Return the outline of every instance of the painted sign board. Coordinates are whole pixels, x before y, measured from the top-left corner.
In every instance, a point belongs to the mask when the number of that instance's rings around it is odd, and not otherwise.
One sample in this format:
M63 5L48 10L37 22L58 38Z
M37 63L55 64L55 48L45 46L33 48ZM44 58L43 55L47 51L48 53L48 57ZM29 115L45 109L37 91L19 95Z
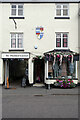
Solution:
M27 58L27 60L30 56L30 54L28 53L2 53L2 58Z

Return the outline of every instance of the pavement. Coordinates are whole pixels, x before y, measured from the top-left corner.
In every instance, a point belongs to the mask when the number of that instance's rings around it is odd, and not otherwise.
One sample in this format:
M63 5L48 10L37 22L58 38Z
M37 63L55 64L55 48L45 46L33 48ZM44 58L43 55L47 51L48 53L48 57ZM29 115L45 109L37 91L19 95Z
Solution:
M80 87L72 88L73 89L68 89L52 88L49 90L44 87L29 87L29 86L25 88L18 86L17 85L15 90L15 88L11 89L5 89L3 85L2 92L2 117L5 118L71 118L77 120L75 119L79 117L79 95Z

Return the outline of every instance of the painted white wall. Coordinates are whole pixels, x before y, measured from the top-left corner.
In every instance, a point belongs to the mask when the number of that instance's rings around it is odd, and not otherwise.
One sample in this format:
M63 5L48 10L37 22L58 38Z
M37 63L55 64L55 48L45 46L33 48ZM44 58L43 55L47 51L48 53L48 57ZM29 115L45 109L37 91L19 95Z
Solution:
M24 49L25 51L29 51L33 53L41 53L45 52L49 50L53 50L55 48L56 42L55 37L55 32L69 32L69 48L72 50L77 52L78 50L78 4L76 3L70 3L69 6L69 11L70 19L54 19L55 15L55 5L54 3L46 4L48 3L42 4L24 4L24 15L25 19L19 19L15 20L17 24L17 28L15 31L15 26L13 20L8 18L10 17L10 5L10 4L5 3L7 4L2 4L2 26L3 24L2 31L2 50L4 51L8 51L10 47L10 32L23 32L24 34L24 42L23 40ZM38 26L43 26L44 28L44 37L40 40L37 39L36 34L36 27ZM36 49L35 51L34 47L36 44L38 47L37 51Z
M33 84L34 80L33 82L33 67L32 56L28 61L29 65L28 63L29 67L28 65L28 69L29 73L28 71L29 75L29 77L28 75L29 79L29 83L32 84Z
M23 44L24 48L24 52L29 52L35 54L35 55L38 54L42 55L43 53L48 51L51 50L55 49L56 43L56 39L55 32L69 32L69 39L68 41L69 49L73 50L74 52L78 52L78 3L70 3L69 6L69 13L70 19L54 19L56 10L56 5L55 3L51 3L31 4L24 4L24 15L25 19L15 19L15 20L17 24L17 29L15 29L15 26L13 20L8 18L11 16L10 13L11 12L10 9L11 8L10 3L0 3L0 13L2 17L0 19L0 26L1 24L0 33L0 50L3 52L9 52L10 46L10 32L23 32L24 36ZM43 26L44 28L44 35L42 39L41 40L37 39L36 34L36 27L39 26ZM30 83L34 82L33 81L33 74L32 67L33 69L32 61L32 57L29 61L29 75ZM36 45L38 46L38 49L34 49L35 44Z

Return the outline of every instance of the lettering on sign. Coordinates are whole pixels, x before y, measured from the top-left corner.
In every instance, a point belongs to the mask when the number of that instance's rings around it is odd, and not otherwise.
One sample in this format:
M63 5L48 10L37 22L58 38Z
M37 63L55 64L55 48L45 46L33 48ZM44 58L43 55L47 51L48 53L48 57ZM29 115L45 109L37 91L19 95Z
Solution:
M2 53L2 58L29 58L29 53L17 54L11 54L9 53L5 54L7 53Z

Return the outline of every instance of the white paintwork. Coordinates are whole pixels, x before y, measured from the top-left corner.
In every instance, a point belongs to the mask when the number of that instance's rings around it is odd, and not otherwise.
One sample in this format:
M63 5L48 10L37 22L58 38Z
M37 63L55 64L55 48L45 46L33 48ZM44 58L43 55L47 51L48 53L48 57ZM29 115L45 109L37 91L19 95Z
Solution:
M77 60L76 62L76 68L75 73L76 71L75 75L76 73L76 79L78 77L77 74Z
M46 76L48 79L48 60L47 62L47 71L46 69L47 73L47 76Z
M28 64L29 68L29 83L32 84L33 84L33 67L32 58L30 58L28 63L30 64Z
M3 61L4 60L0 59L0 84L4 83L3 82Z
M32 53L30 54L34 56L30 56L29 63L29 82L32 83L33 83L33 70L32 57L34 57L37 55L43 55L43 53L54 49L56 48L56 37L55 33L58 32L67 32L69 33L68 44L68 48L73 51L76 52L78 52L78 3L70 3L69 6L69 15L70 19L55 19L56 4L54 3L45 3L37 4L39 3L34 4L28 3L24 3L24 15L25 19L15 19L15 20L17 24L17 29L15 29L15 25L13 20L8 18L11 17L10 12L11 4L9 3L0 3L0 40L0 51L3 52L9 52L10 46L10 34L11 32L16 33L20 33L22 32L24 34L23 45L24 52L28 52ZM44 28L44 35L42 39L40 41L36 36L36 27L38 26L43 26ZM2 69L3 69L3 63L1 62ZM34 48L35 44L37 47L37 49ZM16 54L17 54L16 50L15 53ZM22 54L21 51L20 54ZM47 82L46 79L45 82ZM2 72L1 75L2 77ZM48 73L47 76L48 78ZM1 81L2 83L2 78ZM11 54L10 52L9 54Z

